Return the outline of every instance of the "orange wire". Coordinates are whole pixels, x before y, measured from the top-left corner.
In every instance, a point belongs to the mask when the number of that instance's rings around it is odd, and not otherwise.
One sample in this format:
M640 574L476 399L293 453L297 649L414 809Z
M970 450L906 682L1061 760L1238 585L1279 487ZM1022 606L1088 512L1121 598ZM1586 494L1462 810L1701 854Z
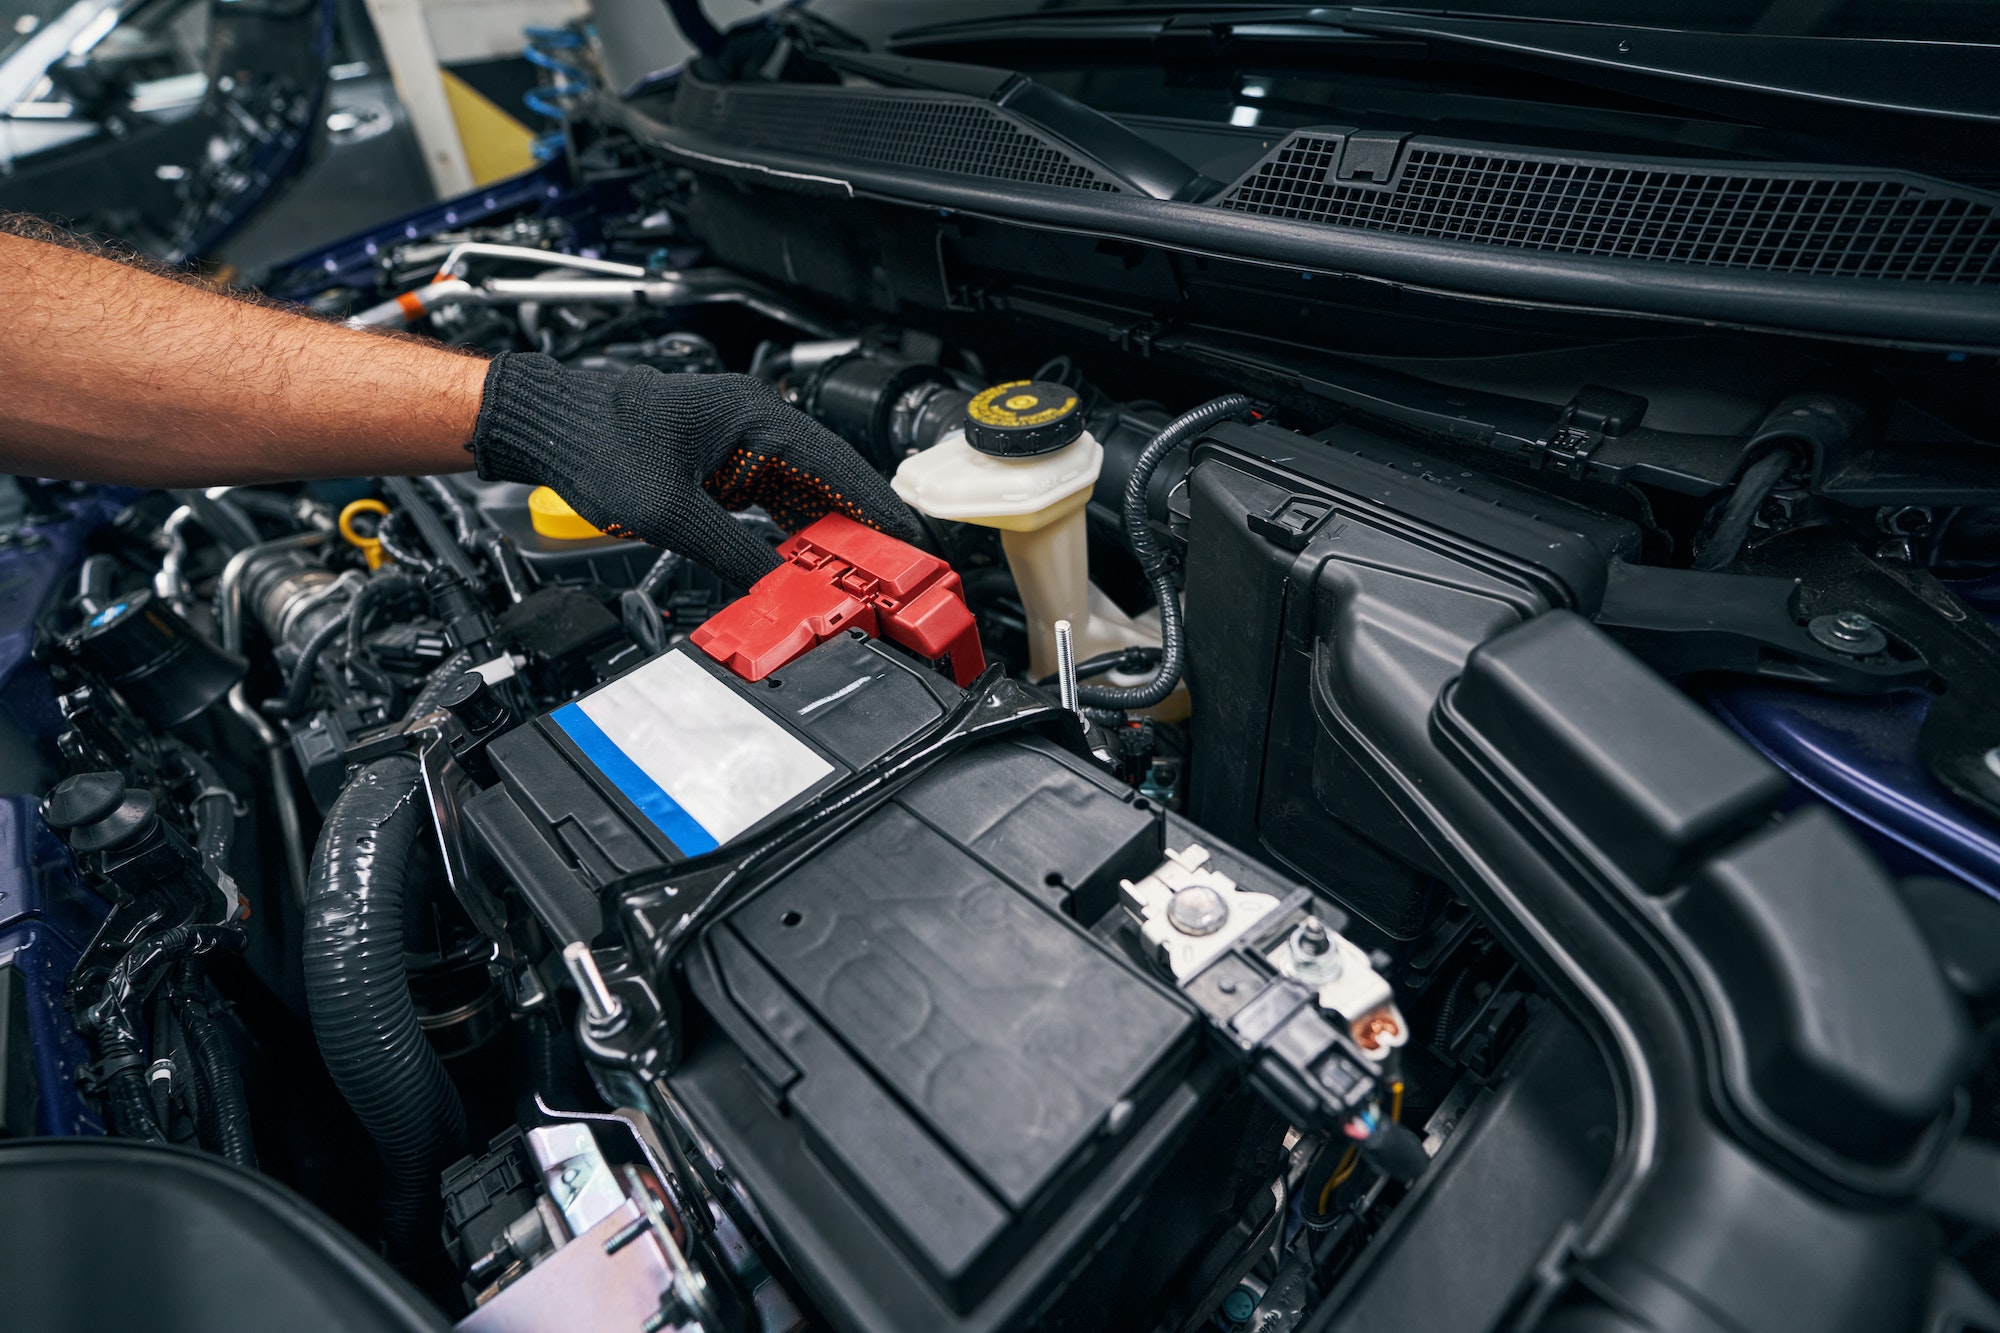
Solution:
M1333 1191L1350 1178L1358 1164L1358 1146L1350 1145L1345 1152L1319 1195L1316 1212L1322 1216L1327 1212ZM1390 1121L1399 1122L1405 1087L1404 1083L1399 1080L1391 1085Z

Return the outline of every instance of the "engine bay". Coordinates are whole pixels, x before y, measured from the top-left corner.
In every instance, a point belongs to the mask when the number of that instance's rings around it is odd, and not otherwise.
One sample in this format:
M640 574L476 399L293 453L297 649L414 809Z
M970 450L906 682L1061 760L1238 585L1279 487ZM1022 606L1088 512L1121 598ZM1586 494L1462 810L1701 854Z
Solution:
M1168 262L1142 246L901 210L863 254L845 212L889 205L784 193L666 156L614 123L571 127L570 157L509 196L402 223L273 275L269 289L339 319L590 368L754 376L853 444L924 520L916 546L835 514L792 532L759 509L738 516L782 561L752 588L583 522L554 492L462 474L151 493L23 481L1 556L22 588L7 612L12 911L5 932L9 1132L180 1145L281 1182L401 1275L391 1295L305 1264L297 1325L502 1329L937 1330L1973 1328L1998 1311L1991 1198L2000 984L2000 493L1957 458L1979 388L1906 351L1813 349L1780 340L1445 307L1434 293L1340 295L1342 326L1308 357L1299 333L1329 315L1295 274L1184 260L1172 327L1138 303ZM218 1225L191 1186L165 1227ZM188 1296L214 1327L257 1317Z

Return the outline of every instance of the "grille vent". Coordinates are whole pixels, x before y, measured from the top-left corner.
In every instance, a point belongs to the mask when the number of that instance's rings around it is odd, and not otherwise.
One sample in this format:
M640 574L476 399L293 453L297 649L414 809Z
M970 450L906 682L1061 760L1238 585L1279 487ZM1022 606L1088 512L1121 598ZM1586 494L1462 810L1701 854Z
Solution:
M1072 189L1122 193L1119 184L981 101L944 95L880 93L838 89L725 89L685 79L676 98L675 124L718 139L811 157L887 165Z
M1288 139L1218 200L1217 206L1246 213L1529 250L1803 275L2000 286L2000 201L1894 176L1867 176L1547 159L1412 142L1405 151L1401 169L1387 186L1343 183L1334 177L1345 136L1299 133Z

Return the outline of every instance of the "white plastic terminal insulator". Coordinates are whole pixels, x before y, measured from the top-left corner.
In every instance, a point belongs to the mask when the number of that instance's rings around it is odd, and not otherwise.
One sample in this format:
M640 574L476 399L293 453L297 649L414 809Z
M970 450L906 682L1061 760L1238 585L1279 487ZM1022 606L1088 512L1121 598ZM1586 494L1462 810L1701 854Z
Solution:
M1351 1034L1371 1060L1385 1060L1392 1049L1406 1045L1410 1029L1396 1005L1390 983L1377 972L1367 953L1341 934L1328 930L1323 937L1332 947L1331 953L1304 960L1295 954L1298 932L1282 941L1265 956L1280 971L1315 987L1321 1008L1346 1019Z
M1197 844L1180 851L1166 849L1166 860L1140 881L1121 880L1122 897L1140 921L1142 934L1160 954L1177 981L1192 977L1277 906L1279 901L1270 895L1240 890L1232 879L1208 865L1209 853ZM1225 912L1220 922L1213 922L1213 910L1204 910L1197 919L1182 914L1200 933L1191 932L1178 924L1171 909L1177 894L1187 889L1209 889L1220 899Z

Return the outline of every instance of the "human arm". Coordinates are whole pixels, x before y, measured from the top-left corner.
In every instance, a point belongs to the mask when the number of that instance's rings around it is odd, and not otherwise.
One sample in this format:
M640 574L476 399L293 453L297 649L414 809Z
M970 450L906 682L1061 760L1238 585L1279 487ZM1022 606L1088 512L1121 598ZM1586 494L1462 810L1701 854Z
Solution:
M0 391L0 472L168 487L477 470L484 478L548 484L597 527L680 550L744 586L777 564L772 551L724 512L756 504L793 530L835 510L908 539L918 537L917 523L890 488L847 444L783 401L768 385L741 375L665 375L645 366L618 372L573 371L539 354L506 354L489 361L436 343L356 330L4 230L0 225Z
M245 301L79 250L17 235L0 236L0 470L19 474L142 485L185 486L360 475L416 474L465 470L487 371L486 361L439 344L363 332L273 306Z

